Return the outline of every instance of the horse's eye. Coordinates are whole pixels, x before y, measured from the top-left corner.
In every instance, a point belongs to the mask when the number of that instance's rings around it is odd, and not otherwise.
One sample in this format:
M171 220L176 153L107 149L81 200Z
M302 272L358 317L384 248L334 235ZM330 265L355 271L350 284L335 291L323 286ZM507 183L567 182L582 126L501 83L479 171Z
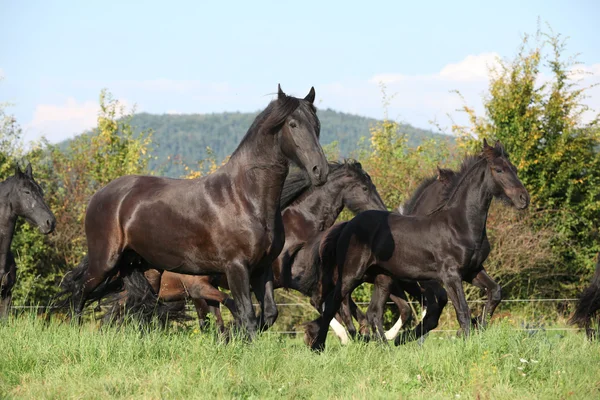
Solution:
M503 173L503 170L499 168L497 168L494 170L498 173Z
M24 191L24 193L29 195L30 193L31 195L30 191Z
M296 128L297 126L296 122L293 121L289 123L289 126L292 128Z
M367 192L365 191L368 191L368 187L367 186L363 186L362 190L363 188L363 191Z

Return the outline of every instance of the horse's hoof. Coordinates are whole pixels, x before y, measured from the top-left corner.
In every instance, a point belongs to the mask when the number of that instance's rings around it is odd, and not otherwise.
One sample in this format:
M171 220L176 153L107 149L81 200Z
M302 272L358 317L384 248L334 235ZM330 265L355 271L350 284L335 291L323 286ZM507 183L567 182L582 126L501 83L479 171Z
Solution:
M304 341L306 345L312 348L317 338L319 330L319 325L314 321L312 322L306 323L304 329Z

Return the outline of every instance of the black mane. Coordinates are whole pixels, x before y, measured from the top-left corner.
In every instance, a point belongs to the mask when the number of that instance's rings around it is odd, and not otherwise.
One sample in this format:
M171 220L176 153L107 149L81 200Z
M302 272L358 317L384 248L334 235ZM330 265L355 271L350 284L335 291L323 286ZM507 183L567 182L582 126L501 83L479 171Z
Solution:
M481 153L476 155L467 155L463 160L451 183L452 184L447 185L442 192L442 196L440 199L440 204L444 204L449 201L467 174L473 166L483 159L483 155ZM422 181L409 199L402 206L402 214L408 215L413 212L423 192L433 183L438 179L437 175L430 176L432 177L427 178Z
M417 202L421 195L431 184L437 180L437 176L435 174L433 177L427 178L422 181L409 199L401 206L402 210L401 214L408 215L412 214L417 204Z

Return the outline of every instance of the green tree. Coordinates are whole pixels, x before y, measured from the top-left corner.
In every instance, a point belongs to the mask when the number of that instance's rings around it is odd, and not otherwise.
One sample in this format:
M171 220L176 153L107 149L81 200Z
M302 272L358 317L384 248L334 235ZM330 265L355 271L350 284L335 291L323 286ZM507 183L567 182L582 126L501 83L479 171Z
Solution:
M98 126L88 134L78 136L64 149L41 141L27 156L34 166L34 175L45 189L45 198L57 218L57 227L55 233L49 236L42 236L36 229L25 223L19 224L12 246L18 258L19 272L15 295L15 303L46 303L57 290L57 285L64 273L77 264L86 252L84 225L85 210L91 196L110 181L124 175L146 173L150 154L151 137L149 132L135 133L131 121L132 115L104 89L100 95L100 111L98 117Z
M598 230L600 219L600 166L598 117L588 122L583 119L584 112L590 111L583 101L588 88L579 86L577 57L566 57L566 41L559 35L538 33L534 40L526 36L515 58L510 61L499 60L499 67L491 71L489 92L484 102L485 116L479 116L468 106L463 107L470 119L470 126L453 126L461 145L468 149L478 148L482 138L500 140L508 151L521 179L532 196L531 211L535 216L528 221L540 230L552 226L552 249L558 257L550 275L557 289L563 286L572 287L571 283L578 282L585 268L591 271L593 255L600 249Z

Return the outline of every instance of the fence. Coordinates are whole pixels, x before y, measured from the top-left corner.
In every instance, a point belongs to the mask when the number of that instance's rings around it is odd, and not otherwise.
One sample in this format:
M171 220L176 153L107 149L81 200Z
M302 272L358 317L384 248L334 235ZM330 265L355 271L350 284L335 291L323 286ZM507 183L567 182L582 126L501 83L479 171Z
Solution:
M519 315L519 319L511 321L515 326L512 330L519 331L576 331L580 329L568 326L556 326L556 313L550 318L544 318L534 314L541 309L537 308L531 308L531 305L540 304L548 305L553 304L570 305L564 309L563 314L571 308L578 299L574 298L540 298L538 299L506 299L502 301L499 307L496 311L495 316L501 315L506 313L506 308L512 309L514 305L520 304L529 306L529 312L534 313L528 316L522 309ZM277 305L280 311L280 317L276 326L281 325L279 321L283 318L292 318L292 322L288 322L288 326L292 325L295 328L300 328L303 323L309 321L309 319L300 320L296 323L293 322L294 316L299 317L301 313L295 312L288 313L288 310L301 307L305 316L308 310L316 316L316 312L308 302L279 302ZM458 327L451 302L449 301L441 318L439 327L430 333L456 333ZM44 311L54 307L47 305L45 306L12 306L11 308L17 310L25 310L29 309L33 310ZM300 329L283 329L273 329L274 333L290 335L302 335L304 332ZM486 300L468 300L469 305L485 304ZM369 302L357 302L356 304L360 306L364 309L368 306ZM413 307L421 305L416 301L410 301L409 304ZM192 306L188 304L186 308L188 312L194 312ZM552 327L545 327L548 322L554 322ZM395 307L393 302L388 302L387 304ZM541 311L547 311L549 307L544 307ZM225 308L223 313L227 314ZM259 304L254 304L256 308Z

